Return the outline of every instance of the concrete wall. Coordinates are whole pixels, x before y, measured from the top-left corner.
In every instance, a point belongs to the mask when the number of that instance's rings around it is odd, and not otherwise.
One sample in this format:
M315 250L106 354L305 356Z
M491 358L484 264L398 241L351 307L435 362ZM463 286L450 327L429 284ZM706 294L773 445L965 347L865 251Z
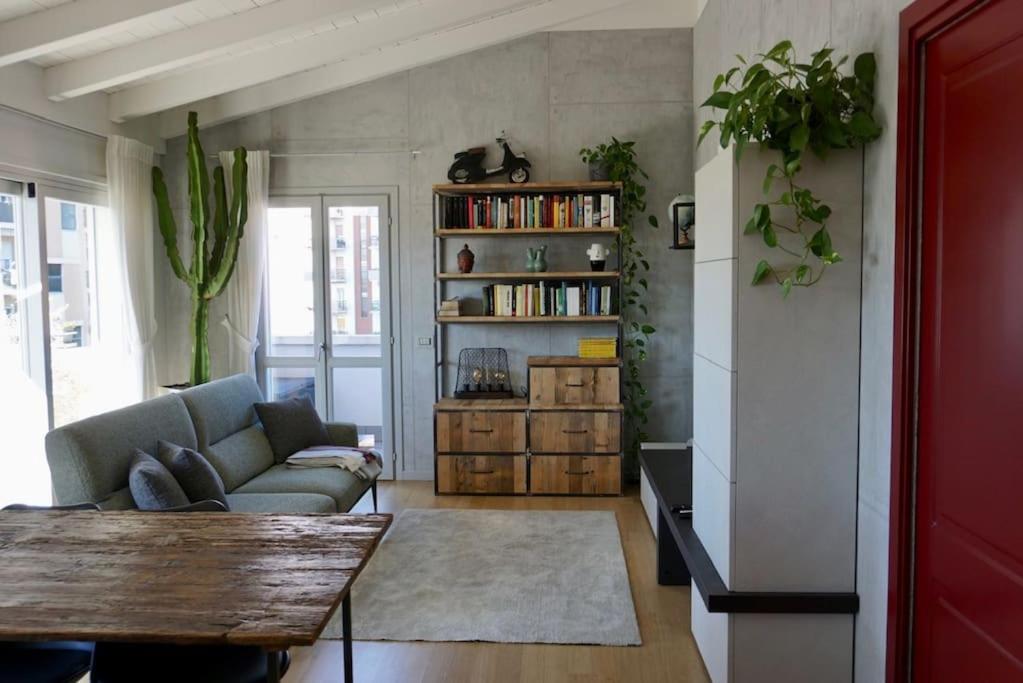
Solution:
M669 200L679 192L692 192L692 31L688 29L543 33L260 114L204 131L203 138L208 153L240 144L278 154L321 154L272 158L271 191L323 188L389 187L397 190L395 253L401 312L394 326L404 377L396 390L401 398L403 444L398 444L405 477L432 477L433 348L416 345L417 338L433 336L431 185L444 181L454 151L488 142L494 155L493 138L506 129L514 149L530 156L535 181L586 179L586 168L578 159L578 148L607 140L612 135L637 141L638 159L651 176L648 186L649 207L664 224ZM642 228L640 240L653 269L648 303L658 332L643 376L655 403L649 433L654 440L684 441L692 435L691 252L669 251L670 230ZM462 346L500 345L510 349L515 385L525 384L525 355L573 351L576 337L597 331L583 326L518 330L486 326L460 329L449 335L449 362L454 363ZM188 343L184 332L188 314L186 289L173 278L163 258L157 257L160 339L157 351L163 381L180 381L186 375ZM522 267L526 247L540 244L535 240L470 241L480 271L505 266ZM188 206L182 187L184 146L181 138L169 141L164 163L176 207ZM549 241L551 269L585 266L587 240L565 247ZM215 374L226 345L219 325L212 325L211 349ZM212 321L220 320L223 302L215 302Z
M885 660L890 448L894 210L896 137L898 14L909 0L709 0L694 31L694 104L700 104L710 92L714 76L733 65L736 53L746 55L764 51L783 39L791 39L803 57L827 43L841 53L875 52L878 58L877 113L886 130L884 136L866 150L864 198L863 293L860 346L861 350L859 457L857 585L862 608L856 620L855 649L855 678L859 681L883 681ZM697 168L714 156L711 140L697 151ZM708 115L707 110L697 111L697 127Z

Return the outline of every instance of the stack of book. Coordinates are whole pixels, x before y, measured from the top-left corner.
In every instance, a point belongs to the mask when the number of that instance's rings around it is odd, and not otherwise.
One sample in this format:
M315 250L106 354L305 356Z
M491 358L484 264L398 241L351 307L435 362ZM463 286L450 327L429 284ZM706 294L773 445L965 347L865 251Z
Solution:
M437 226L443 229L502 229L615 227L619 225L615 194L571 194L531 193L525 194L439 196L437 203Z
M580 358L602 359L613 358L617 358L617 339L613 337L603 337L599 338L580 338L578 342L578 354Z
M453 317L460 316L460 303L458 298L441 301L440 307L438 311L438 316L443 317Z
M483 287L483 307L485 316L512 317L559 317L608 316L617 314L617 305L614 285L589 282L543 282L512 285L498 284Z

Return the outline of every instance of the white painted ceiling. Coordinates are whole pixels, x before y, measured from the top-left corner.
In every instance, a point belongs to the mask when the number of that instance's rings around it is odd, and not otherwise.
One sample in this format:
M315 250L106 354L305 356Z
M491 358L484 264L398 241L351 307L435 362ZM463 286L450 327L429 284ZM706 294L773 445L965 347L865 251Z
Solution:
M159 131L164 137L180 134L181 108L199 109L200 119L209 125L539 31L555 29L686 26L696 21L697 0L13 0L0 0L0 69L23 61L37 65L45 96L57 103L86 95L106 93L110 120L119 122L152 115L160 117Z

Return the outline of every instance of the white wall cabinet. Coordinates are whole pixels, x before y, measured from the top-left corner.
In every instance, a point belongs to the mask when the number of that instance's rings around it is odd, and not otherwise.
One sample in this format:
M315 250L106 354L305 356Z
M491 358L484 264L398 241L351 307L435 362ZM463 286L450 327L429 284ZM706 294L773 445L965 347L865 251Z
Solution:
M808 157L798 178L834 210L827 226L843 262L831 268L813 288L795 288L786 299L775 284L750 285L759 259L785 266L787 255L742 232L757 203L764 201L763 181L768 165L779 162L777 152L749 147L737 163L732 149L720 150L696 175L697 222L694 297L694 431L693 470L694 528L730 591L855 592L858 396L860 329L863 158L859 150L832 154L825 163ZM852 679L853 615L747 614L708 614L698 596L693 598L693 632L714 683L764 681L842 681ZM775 197L783 190L779 183L769 196Z

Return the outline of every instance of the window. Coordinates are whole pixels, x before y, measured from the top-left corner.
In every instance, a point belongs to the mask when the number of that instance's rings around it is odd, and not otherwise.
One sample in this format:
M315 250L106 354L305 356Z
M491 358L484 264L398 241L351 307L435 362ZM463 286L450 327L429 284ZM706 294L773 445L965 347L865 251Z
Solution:
M9 196L0 196L0 223L14 223L14 210L13 197Z
M60 204L61 222L61 229L67 231L75 231L77 228L77 217L75 204L63 202Z
M48 264L48 285L50 293L62 293L63 289L62 264Z

